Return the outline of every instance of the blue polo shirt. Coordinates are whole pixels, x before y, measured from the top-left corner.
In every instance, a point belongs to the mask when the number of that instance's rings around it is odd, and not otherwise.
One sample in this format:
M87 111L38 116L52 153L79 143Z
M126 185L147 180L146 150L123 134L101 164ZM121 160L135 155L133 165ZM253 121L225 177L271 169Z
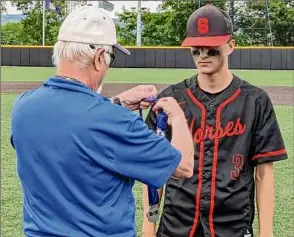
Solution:
M119 237L132 237L136 235L135 222L135 204L132 189L135 180L157 188L162 187L177 167L181 158L180 152L171 146L167 139L157 136L153 131L149 130L141 117L125 108L113 104L106 98L94 92L82 83L55 77L47 80L40 88L23 93L15 101L12 108L11 129L11 143L17 154L17 170L23 190L23 228L26 235L30 237L50 236L77 237L102 237L106 236Z

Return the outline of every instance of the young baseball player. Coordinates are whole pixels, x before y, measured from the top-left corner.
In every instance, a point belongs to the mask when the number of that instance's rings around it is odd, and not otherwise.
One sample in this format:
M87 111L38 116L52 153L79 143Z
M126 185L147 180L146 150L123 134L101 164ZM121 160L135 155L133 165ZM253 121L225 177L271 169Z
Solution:
M259 237L273 237L274 189L274 175L273 162L287 159L287 154L271 100L266 92L231 73L228 67L228 57L233 51L235 43L232 37L233 29L232 23L228 14L212 5L206 5L193 13L187 23L187 37L181 46L191 47L191 52L199 73L179 83L170 86L161 92L159 97L172 97L176 99L183 109L194 141L195 153L194 174L191 179L176 179L170 178L166 185L163 211L157 232L155 224L149 223L145 215L148 208L148 196L144 185L144 213L143 236L176 237L253 237L252 225L255 214L255 187L259 224ZM155 130L155 113L151 110L147 117L146 122L151 129ZM171 130L167 130L167 138L170 138Z

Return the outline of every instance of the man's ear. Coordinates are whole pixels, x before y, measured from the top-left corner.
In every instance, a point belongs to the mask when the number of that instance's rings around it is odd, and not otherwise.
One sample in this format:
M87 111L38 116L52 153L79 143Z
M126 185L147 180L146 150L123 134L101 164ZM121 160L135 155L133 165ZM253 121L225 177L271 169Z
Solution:
M104 49L98 49L96 52L94 59L94 66L97 71L100 71L101 69L101 65L103 64L104 60Z
M234 50L235 46L235 40L233 39L232 38L228 44L228 55L232 54Z

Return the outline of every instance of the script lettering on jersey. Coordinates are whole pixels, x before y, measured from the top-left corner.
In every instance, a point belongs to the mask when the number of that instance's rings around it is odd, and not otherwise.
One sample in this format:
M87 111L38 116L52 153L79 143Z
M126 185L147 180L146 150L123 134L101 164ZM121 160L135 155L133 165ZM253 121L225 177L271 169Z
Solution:
M197 128L193 136L194 143L198 144L200 141L208 139L212 140L217 139L223 138L224 137L228 137L241 135L245 132L246 126L247 125L242 124L240 120L240 118L239 118L235 121L231 121L229 122L224 126L223 127L219 124L215 127L208 125L206 125L205 129ZM193 128L195 123L195 119L193 119L190 125L190 129L191 133L193 133Z

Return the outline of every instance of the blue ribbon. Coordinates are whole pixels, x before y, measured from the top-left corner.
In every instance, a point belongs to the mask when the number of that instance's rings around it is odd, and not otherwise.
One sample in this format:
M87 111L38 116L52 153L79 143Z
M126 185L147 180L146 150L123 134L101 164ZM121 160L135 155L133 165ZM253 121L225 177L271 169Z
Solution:
M167 117L166 113L161 110L162 111L158 111L156 118L156 128L157 134L164 137L167 129L167 121L168 117ZM151 206L155 205L159 203L159 195L157 189L151 188L153 187L148 186L148 192L149 206ZM144 101L152 103L154 103L158 100L157 99L156 97L151 97L144 100ZM139 109L140 115L143 118L141 109Z

